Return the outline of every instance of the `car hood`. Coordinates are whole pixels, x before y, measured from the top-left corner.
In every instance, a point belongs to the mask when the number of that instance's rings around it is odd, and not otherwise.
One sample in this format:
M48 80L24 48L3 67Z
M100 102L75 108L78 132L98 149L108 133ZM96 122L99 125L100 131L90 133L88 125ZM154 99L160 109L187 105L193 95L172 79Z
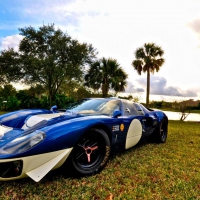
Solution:
M35 131L44 127L48 126L64 121L69 120L73 118L83 117L85 116L75 113L54 113L52 114L45 114L30 116L25 120L25 124L24 125L21 129L9 127L8 126L0 125L0 143L4 143L6 141L10 141L16 138L17 137L24 135L29 134Z

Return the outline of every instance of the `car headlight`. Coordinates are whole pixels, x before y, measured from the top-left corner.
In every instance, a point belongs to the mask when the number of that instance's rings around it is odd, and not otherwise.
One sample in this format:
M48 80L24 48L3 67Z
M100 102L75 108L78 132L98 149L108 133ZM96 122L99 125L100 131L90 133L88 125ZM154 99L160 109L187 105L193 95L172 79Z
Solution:
M22 153L32 148L36 145L38 144L45 139L46 136L44 132L40 131L34 131L33 133L25 135L21 137L15 139L8 143L3 147L0 150L0 154L11 154Z

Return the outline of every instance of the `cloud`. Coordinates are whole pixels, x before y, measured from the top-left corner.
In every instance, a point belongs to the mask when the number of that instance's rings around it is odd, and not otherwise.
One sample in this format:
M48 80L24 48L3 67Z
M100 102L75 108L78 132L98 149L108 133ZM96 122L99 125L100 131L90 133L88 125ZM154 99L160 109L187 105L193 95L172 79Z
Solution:
M33 0L19 0L11 3L2 3L3 8L0 10L1 18L0 30L1 30L0 36L4 37L4 36L18 33L18 28L22 28L30 26L37 28L41 27L43 24L45 25L54 23L56 28L60 28L63 31L67 31L68 34L74 34L76 38L77 36L82 30L82 24L85 24L90 27L90 31L93 27L90 23L89 19L95 19L99 16L103 16L105 18L109 14L99 9L99 5L103 6L102 2L90 0L47 0L43 1L39 0L31 1Z
M128 82L127 85L126 89L125 90L126 93L143 93L145 90L142 88L135 88L135 87L132 82Z
M37 28L43 24L49 24L54 23L59 26L70 26L78 27L80 19L83 14L88 15L95 15L95 13L90 12L88 13L78 12L76 8L75 10L73 4L77 5L79 1L73 0L44 0L46 1L36 0L35 1L29 0L24 1L23 0L13 1L12 0L12 4L8 2L9 3L2 3L3 8L0 12L2 20L1 19L0 30L12 30L20 28L27 26L32 26Z
M158 95L175 96L192 97L197 97L197 92L193 90L181 90L180 88L172 86L167 86L167 80L163 77L155 76L151 76L150 83L150 94L154 95ZM137 80L137 81L141 86L146 87L146 78L141 78Z
M22 40L23 36L17 34L17 35L8 36L2 39L1 38L0 45L0 49L5 50L9 49L7 48L12 48L17 51L19 46L20 41Z
M28 1L22 3L22 8L17 7L16 12L22 14L20 15L33 21L33 23L40 21L40 23L45 23L43 24L52 23L68 26L71 25L77 27L80 25L80 21L84 16L93 17L97 16L101 13L96 9L96 10L91 7L88 3L87 1L67 0L51 0L39 1L41 0L32 1L28 0Z
M188 24L191 29L198 34L200 34L200 19L196 19L194 20Z
M194 20L189 23L188 24L189 27L194 31L200 41L200 19L196 19ZM200 47L199 45L198 47Z

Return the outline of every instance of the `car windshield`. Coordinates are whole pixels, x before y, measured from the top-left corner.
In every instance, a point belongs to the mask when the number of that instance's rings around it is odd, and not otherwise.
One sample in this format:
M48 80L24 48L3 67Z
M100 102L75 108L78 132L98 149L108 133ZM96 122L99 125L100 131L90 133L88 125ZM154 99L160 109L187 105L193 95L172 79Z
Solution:
M114 110L118 109L119 111L120 107L120 101L116 100L98 99L84 99L82 100L72 104L67 107L67 111L73 112L81 114L85 114L102 115L100 114L107 115L112 115L114 111Z

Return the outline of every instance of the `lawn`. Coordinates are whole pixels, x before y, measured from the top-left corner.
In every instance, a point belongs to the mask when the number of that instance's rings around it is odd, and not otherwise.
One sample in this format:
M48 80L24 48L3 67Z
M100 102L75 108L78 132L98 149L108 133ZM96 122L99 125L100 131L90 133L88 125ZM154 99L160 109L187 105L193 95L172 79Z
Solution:
M200 123L188 122L170 121L168 139L165 144L156 144L143 141L142 143L131 149L116 155L113 155L106 167L101 173L90 177L79 179L73 178L68 175L64 176L61 170L56 170L50 173L37 184L29 178L16 181L4 182L0 182L0 199L87 199L153 199L189 199L187 200L200 199Z

